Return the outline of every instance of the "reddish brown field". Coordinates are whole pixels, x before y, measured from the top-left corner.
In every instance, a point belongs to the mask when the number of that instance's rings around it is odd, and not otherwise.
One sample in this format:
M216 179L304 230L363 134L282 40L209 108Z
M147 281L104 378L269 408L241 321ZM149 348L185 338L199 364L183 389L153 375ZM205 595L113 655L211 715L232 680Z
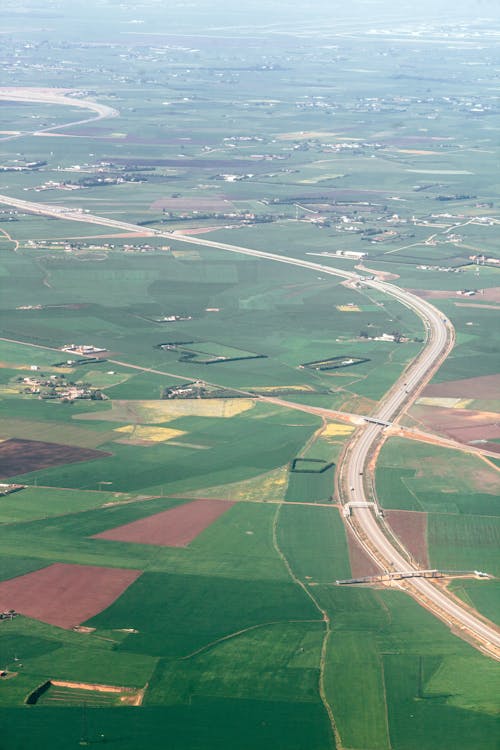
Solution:
M123 593L140 575L142 571L56 563L45 568L0 583L0 610L5 611L12 609L26 616L63 628L69 629L85 621L105 609Z
M490 442L491 441L487 441L485 442L480 444L479 447L483 450L493 453L499 453L500 455L500 443Z
M398 538L416 561L422 566L428 570L429 564L427 544L427 514L421 512L397 510L386 510L385 514L388 524Z
M63 464L86 461L111 455L107 452L56 443L18 439L10 439L0 443L0 478L5 478Z
M347 527L347 536L349 553L350 565L353 578L372 576L380 574L381 570L368 554L361 546L356 539L352 531Z
M426 387L422 395L426 397L475 398L488 399L500 398L500 374L496 374L432 384Z
M412 289L411 292L423 298L430 299L454 299L458 302L464 299L454 291L446 290L420 290ZM470 299L479 304L483 302L500 302L500 287L493 287L485 290L480 294L476 295Z
M500 437L500 416L493 412L483 412L461 409L449 409L437 407L415 406L411 411L411 415L428 429L436 432L463 443L467 443L477 440L486 440Z
M232 507L235 503L214 499L199 499L167 510L125 525L120 526L98 534L93 537L107 540L164 546L185 547L220 516Z
M424 290L412 289L411 292L417 296L426 299L448 299L452 298L459 299L457 296L455 291L445 290Z

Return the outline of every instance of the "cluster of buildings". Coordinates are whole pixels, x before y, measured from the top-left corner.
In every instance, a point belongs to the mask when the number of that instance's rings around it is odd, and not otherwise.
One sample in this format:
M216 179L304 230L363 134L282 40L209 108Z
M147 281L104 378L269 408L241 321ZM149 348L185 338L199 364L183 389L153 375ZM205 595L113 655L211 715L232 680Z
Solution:
M455 267L447 266L447 267L436 265L425 265L421 264L416 266L417 270L430 271L434 271L454 273L463 273L464 269L461 267Z
M315 256L337 258L342 258L352 260L362 260L366 258L368 254L364 252L345 250L338 250L334 252L322 251L324 252L309 252L305 255Z
M37 395L41 400L56 399L66 402L70 402L79 399L103 400L107 398L100 390L85 383L75 383L67 381L64 376L56 375L44 376L42 373L39 377L29 376L22 378L23 391L28 394Z
M478 265L487 265L500 266L500 259L498 258L488 257L483 254L481 255L469 255L469 259Z
M25 488L25 485L19 484L4 483L0 483L0 497L2 497L21 490Z
M106 352L107 350L101 347L97 347L91 344L90 345L82 344L68 344L61 347L61 351L66 352L74 353L86 356L92 356L96 354Z

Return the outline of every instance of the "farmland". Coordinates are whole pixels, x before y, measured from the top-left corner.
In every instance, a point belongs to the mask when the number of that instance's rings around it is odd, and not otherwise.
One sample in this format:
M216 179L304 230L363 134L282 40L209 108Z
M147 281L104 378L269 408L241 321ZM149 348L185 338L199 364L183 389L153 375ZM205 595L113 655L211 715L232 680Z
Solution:
M125 3L28 1L20 8L9 0L2 21L0 195L79 211L75 222L1 203L0 214L0 483L22 485L0 499L0 637L2 747L61 749L100 742L124 750L147 747L180 750L443 750L495 750L497 663L462 640L397 586L337 586L336 581L378 572L343 520L341 467L367 417L427 344L428 330L412 309L366 282L375 276L432 301L457 331L452 350L400 423L436 436L435 443L406 439L390 428L365 483L384 511L385 522L418 565L450 571L485 571L492 579L453 576L440 583L478 613L499 623L499 453L499 192L495 133L498 102L490 82L498 64L498 12L485 22L470 8L454 9L452 21L430 5L355 1L353 7L311 8L279 0L263 5ZM204 238L357 273L349 281L314 270L208 246ZM136 225L129 229L90 223L93 215Z

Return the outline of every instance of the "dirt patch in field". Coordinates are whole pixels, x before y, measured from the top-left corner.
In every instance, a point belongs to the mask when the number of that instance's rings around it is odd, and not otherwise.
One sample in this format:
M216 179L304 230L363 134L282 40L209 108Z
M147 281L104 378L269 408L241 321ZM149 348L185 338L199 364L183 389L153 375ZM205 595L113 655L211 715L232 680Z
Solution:
M460 297L457 301L457 295L456 291L448 290L418 290L412 289L411 292L420 297L426 299L456 299L458 304ZM495 302L500 303L500 287L493 287L484 290L473 298L478 303L487 302ZM476 308L484 305L478 304L477 303Z
M69 629L94 616L109 606L141 575L141 571L91 566L56 563L43 569L21 576L0 583L0 610L5 611L12 609L24 615L62 628Z
M443 299L456 298L456 292L448 290L424 290L412 289L411 292L417 296L426 299Z
M428 429L439 433L462 443L469 443L473 441L500 438L500 415L494 412L485 412L462 409L451 409L429 406L417 406L411 410L411 416Z
M220 226L213 226L211 227L201 227L189 229L176 229L174 233L177 235L189 236L194 235L192 236L204 234L222 229Z
M455 306L460 307L477 308L497 310L500 310L500 306L491 304L477 303L466 303L454 302Z
M234 208L233 204L223 196L210 198L162 198L157 200L151 204L150 208L156 210L178 211L187 212L226 212Z
M370 414L377 402L362 396L351 396L339 406L339 411L350 412L350 413L363 415Z
M367 267L362 264L355 266L356 269L375 276L383 281L389 281L397 279L401 277L397 274L395 274L390 272L372 269Z
M498 398L500 394L500 374L495 374L451 381L433 384L427 386L422 395L426 397L461 398L480 398L485 400Z
M421 512L397 510L387 510L385 513L386 520L394 533L416 561L422 566L427 569L429 568L429 562L427 544L427 514Z
M477 297L478 300L496 302L500 303L500 287L493 287L488 289L484 289L480 296Z
M359 543L350 528L346 528L351 572L353 578L357 578L369 576L379 575L382 571Z
M5 478L68 463L87 461L112 455L108 452L55 443L22 439L9 439L0 443L0 478Z
M218 518L233 506L233 502L211 499L201 499L178 506L131 523L116 527L95 535L91 538L96 538L124 542L128 542L161 546L185 547Z

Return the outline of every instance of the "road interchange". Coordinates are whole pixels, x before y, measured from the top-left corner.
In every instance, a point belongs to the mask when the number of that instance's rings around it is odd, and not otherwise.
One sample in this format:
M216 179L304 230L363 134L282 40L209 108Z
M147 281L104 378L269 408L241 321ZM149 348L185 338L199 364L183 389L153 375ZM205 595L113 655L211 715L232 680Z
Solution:
M379 403L371 418L380 422L370 421L359 427L348 445L341 466L341 501L346 504L353 498L358 503L369 502L365 485L367 471L373 449L383 436L384 423L392 423L412 404L451 350L454 342L454 330L450 321L435 307L428 302L394 285L375 278L368 279L355 272L336 268L306 260L252 249L246 247L168 232L91 214L85 211L27 201L0 194L0 202L24 211L75 221L97 224L132 233L160 237L181 242L245 255L304 268L326 275L339 276L354 283L368 286L392 297L415 312L422 320L426 329L426 342L420 353ZM453 631L493 658L500 659L500 633L497 627L476 613L437 584L428 579L415 577L404 581L404 589L420 603L449 625ZM406 572L418 571L418 566L411 562L384 532L372 509L368 507L355 507L349 520L350 526L365 549L384 571L396 570Z

